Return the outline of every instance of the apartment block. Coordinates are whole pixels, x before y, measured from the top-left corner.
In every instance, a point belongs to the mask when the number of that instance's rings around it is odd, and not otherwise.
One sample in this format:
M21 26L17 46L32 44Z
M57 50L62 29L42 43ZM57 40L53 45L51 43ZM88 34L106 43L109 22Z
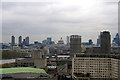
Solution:
M120 78L120 60L117 58L119 58L118 56L106 55L86 55L78 54L73 58L72 63L72 76L74 79L83 80L119 80Z

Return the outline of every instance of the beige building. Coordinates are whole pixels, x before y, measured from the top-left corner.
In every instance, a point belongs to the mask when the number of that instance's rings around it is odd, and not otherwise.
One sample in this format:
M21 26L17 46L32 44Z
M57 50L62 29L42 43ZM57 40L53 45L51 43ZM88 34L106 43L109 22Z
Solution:
M110 55L84 55L78 54L73 58L72 63L72 76L74 79L83 80L119 80L120 78L120 61L117 56L115 57L114 55L114 57Z
M32 54L32 58L26 58L21 60L17 59L16 58L15 65L17 67L30 67L41 68L45 68L47 65L47 59L43 57L45 56L43 56L41 51L36 51L32 52L31 56Z

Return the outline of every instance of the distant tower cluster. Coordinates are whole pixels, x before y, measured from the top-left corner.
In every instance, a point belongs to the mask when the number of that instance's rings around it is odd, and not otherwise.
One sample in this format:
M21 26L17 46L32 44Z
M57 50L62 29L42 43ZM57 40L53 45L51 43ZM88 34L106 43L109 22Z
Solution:
M47 40L43 40L42 43L45 45L50 45L54 44L54 40L53 42L51 37L47 37Z
M110 54L111 50L111 36L109 31L104 31L100 33L100 38L99 36L100 42L99 40L100 46L100 48L99 49L101 54ZM81 36L77 35L71 35L70 38L70 53L72 58L74 55L74 54L81 53ZM89 45L93 45L93 43L91 39L90 39L88 43L87 44Z
M29 46L29 37L26 37L25 40L24 38L22 42L22 36L19 36L18 41L18 46L24 46L22 45ZM15 46L16 45L15 42L15 37L13 35L11 38L11 46Z
M70 52L72 57L75 55L73 54L81 53L81 36L77 35L71 35L70 38Z
M110 32L106 31L105 31L101 34L100 39L100 43L101 53L105 54L104 53L106 54L107 52L107 54L111 52L111 37Z
M24 46L29 46L29 37L27 37L24 39L23 40L20 46L26 45Z

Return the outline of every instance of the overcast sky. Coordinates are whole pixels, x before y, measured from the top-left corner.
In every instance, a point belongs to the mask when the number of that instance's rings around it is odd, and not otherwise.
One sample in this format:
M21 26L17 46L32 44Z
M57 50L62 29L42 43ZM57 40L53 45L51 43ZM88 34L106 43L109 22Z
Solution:
M98 35L99 35L100 31L102 31L106 30L111 32L113 38L118 31L118 0L41 0L38 2L33 1L35 0L30 0L33 2L3 2L2 5L2 34L3 42L10 42L10 39L11 35L14 35L17 39L20 35L24 37L29 36L30 38L30 42L36 41L37 40L41 42L43 40L47 38L45 37L52 37L54 41L56 41L57 42L62 36L65 42L66 40L66 36L73 34L81 35L82 37L82 41L84 42L89 40L90 39L91 39L96 43Z

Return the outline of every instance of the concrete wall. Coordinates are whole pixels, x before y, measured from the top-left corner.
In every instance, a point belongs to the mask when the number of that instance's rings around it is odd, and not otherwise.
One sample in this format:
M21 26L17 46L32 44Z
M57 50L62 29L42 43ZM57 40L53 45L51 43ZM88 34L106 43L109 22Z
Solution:
M47 60L43 58L44 59L34 59L34 66L36 66L36 68L45 68L47 65Z

